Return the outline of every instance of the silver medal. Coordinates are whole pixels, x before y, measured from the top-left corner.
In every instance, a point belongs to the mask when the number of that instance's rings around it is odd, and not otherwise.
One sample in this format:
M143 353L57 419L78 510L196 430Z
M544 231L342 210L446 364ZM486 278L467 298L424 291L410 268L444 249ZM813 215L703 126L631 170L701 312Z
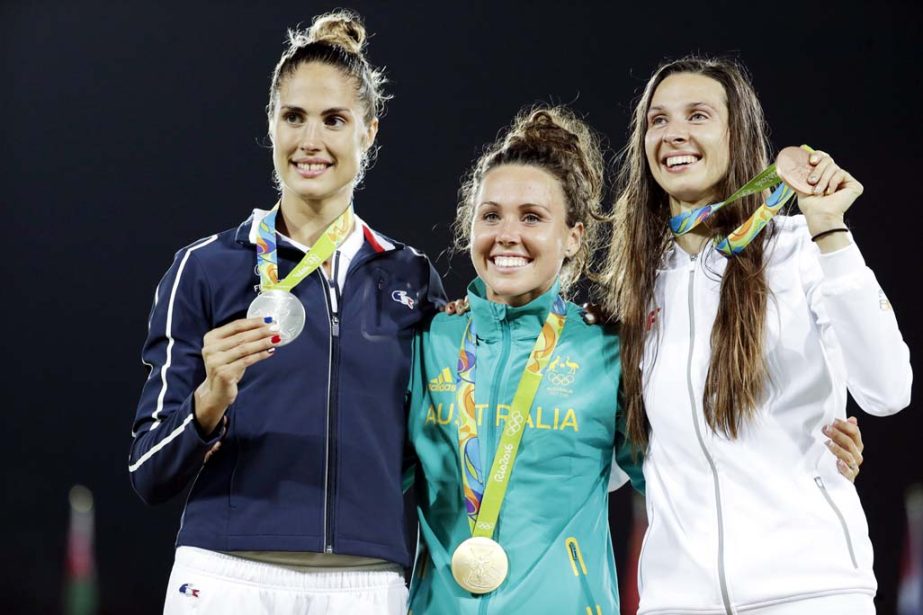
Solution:
M264 292L260 294L253 300L248 309L247 318L272 316L274 322L280 326L279 334L281 340L277 346L285 345L295 339L303 330L306 316L304 306L294 295L287 291L277 289Z

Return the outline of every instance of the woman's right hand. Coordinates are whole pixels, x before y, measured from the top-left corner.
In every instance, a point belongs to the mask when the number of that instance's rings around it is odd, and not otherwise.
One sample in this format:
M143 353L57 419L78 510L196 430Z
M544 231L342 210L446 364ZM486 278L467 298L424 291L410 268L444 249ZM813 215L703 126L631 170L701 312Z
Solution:
M208 332L203 339L202 355L205 367L206 378L197 388L194 394L194 410L195 418L205 434L211 434L219 424L226 410L237 399L238 385L248 366L271 357L279 340L278 325L265 322L262 318L246 318L236 320Z
M593 303L585 303L581 305L583 312L583 320L588 324L606 324L614 321L613 316L606 311L601 305Z

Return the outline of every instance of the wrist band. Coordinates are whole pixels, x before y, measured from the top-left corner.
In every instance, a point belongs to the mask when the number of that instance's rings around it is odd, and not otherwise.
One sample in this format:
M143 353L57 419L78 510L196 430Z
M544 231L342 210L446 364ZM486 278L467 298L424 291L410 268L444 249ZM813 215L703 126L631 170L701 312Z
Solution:
M811 237L811 240L816 242L818 239L833 233L842 232L849 232L849 228L843 227L841 228L836 228L827 230L816 234Z

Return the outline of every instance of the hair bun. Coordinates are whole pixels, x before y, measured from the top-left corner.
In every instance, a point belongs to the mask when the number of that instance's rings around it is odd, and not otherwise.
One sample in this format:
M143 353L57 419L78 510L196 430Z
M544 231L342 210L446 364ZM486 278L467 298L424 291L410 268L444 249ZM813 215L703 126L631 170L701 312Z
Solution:
M320 15L315 18L308 32L308 43L324 43L341 47L351 53L360 55L364 46L367 37L365 28L358 14L348 10L343 9Z
M588 124L578 117L568 107L539 105L526 108L520 111L509 127L500 134L495 142L486 148L467 175L459 193L460 198L453 227L455 235L455 249L467 249L470 245L477 195L485 176L493 169L507 164L532 166L548 172L558 182L565 200L565 223L569 228L581 223L584 230L579 250L565 259L560 274L561 288L566 291L571 284L590 272L589 264L602 233L600 222L609 219L600 208L604 184L605 162L600 140Z
M506 142L507 148L518 144L538 148L560 149L576 153L580 145L579 126L573 115L562 108L544 107L530 110L521 114L509 132Z

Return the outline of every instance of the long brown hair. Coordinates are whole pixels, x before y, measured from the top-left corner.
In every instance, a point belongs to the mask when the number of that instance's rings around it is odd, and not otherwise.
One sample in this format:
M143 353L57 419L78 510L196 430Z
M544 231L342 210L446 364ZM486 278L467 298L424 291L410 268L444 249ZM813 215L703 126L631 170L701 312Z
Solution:
M729 170L717 189L727 196L768 165L768 140L763 111L745 68L732 60L691 56L662 64L650 78L633 112L630 140L621 154L621 166L617 181L610 250L606 264L604 305L620 319L623 395L629 438L639 450L648 445L650 426L643 403L641 365L649 313L655 309L654 290L657 271L672 240L669 228L669 196L655 181L647 163L644 144L649 106L656 89L669 74L685 73L704 75L723 85L728 112ZM763 270L765 247L773 232L771 223L745 251L729 259L721 284L719 308L711 333L711 358L703 398L704 415L711 428L735 439L743 422L754 415L768 375L763 350L764 326L769 293ZM760 195L752 195L724 208L706 221L712 237L725 236L742 223L759 205Z

